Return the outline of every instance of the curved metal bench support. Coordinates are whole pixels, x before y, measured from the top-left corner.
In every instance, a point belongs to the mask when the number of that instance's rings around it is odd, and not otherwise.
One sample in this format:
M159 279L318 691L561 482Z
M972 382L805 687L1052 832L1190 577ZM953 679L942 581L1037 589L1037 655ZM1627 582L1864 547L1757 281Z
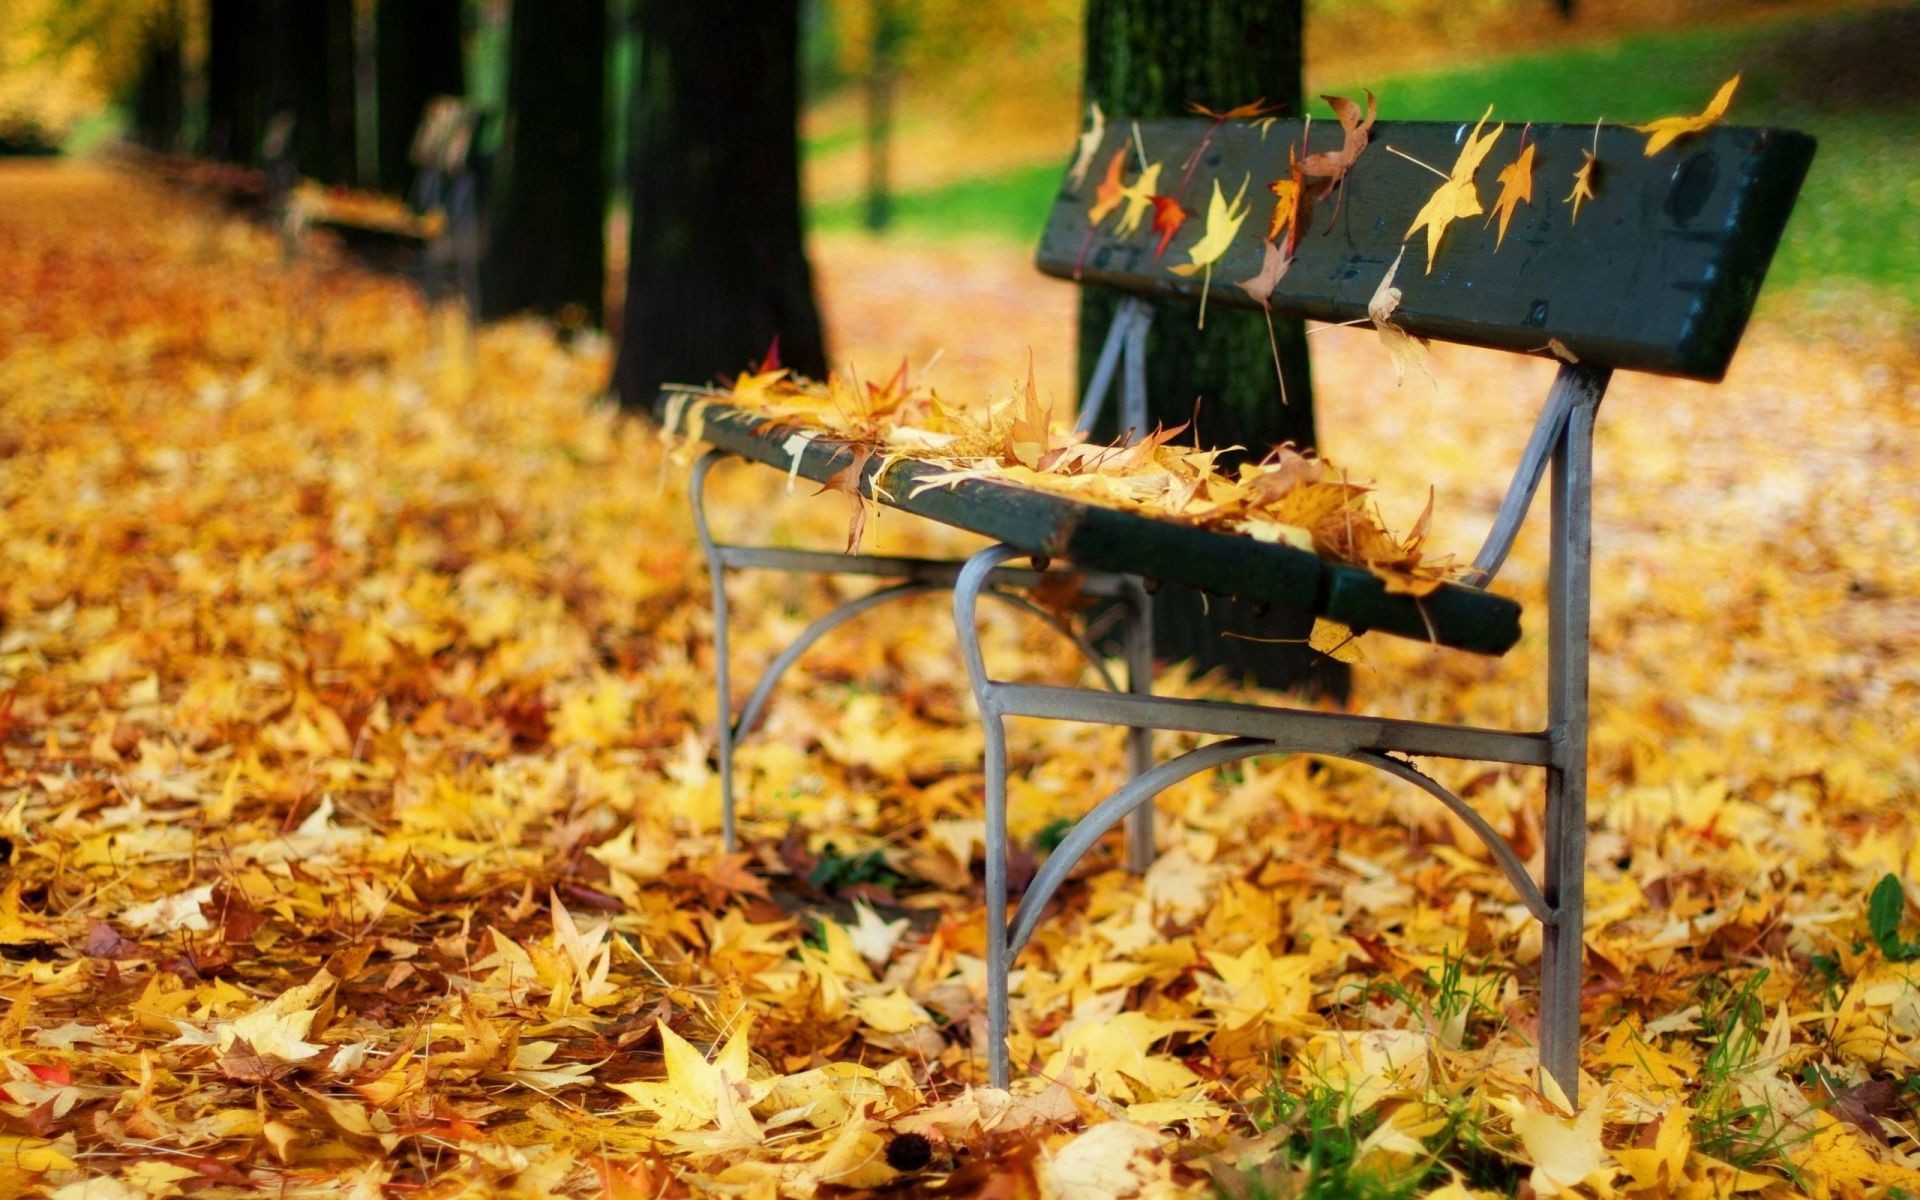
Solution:
M714 464L726 455L709 449L695 462L689 486L697 534L707 560L714 613L723 846L730 854L737 846L737 806L733 780L734 752L739 742L756 728L778 682L802 655L823 637L858 616L887 603L947 591L951 585L940 581L916 580L892 585L844 601L810 623L764 670L736 719L732 713L730 685L730 611L723 584L731 561L741 558L742 548L722 545L714 539L705 509L706 485ZM983 595L1036 618L1068 640L1109 691L1124 691L1099 651L1071 625L1020 594L989 585ZM1143 848L1137 831L1130 834L1130 854L1142 872L1151 861L1150 828ZM1131 668L1140 658L1141 638L1130 604L1127 645ZM1130 759L1139 763L1138 745L1130 745ZM1139 669L1130 669L1130 685L1142 677ZM1137 730L1131 737L1132 743L1142 742ZM810 565L802 573L818 573Z
M1008 940L1009 967L1037 926L1047 904L1085 854L1135 809L1151 803L1160 792L1196 774L1259 755L1301 753L1338 758L1379 769L1425 790L1467 824L1488 849L1530 913L1544 923L1552 916L1547 901L1510 844L1475 810L1451 790L1404 761L1385 754L1364 751L1345 755L1286 743L1280 739L1232 738L1197 748L1161 764L1118 789L1076 822L1039 868L1014 913Z
M1300 752L1345 759L1374 767L1424 790L1465 822L1486 846L1531 915L1543 923L1539 1042L1541 1071L1577 1104L1583 936L1593 423L1607 379L1604 369L1565 367L1477 568L1488 577L1497 570L1545 466L1551 467L1547 729L1537 732L1491 730L1271 707L1131 697L1119 702L1103 693L1004 683L988 674L979 640L976 608L996 569L1022 552L1008 545L991 546L970 558L954 584L954 618L985 732L988 1073L991 1086L1006 1087L1010 1079L1008 981L1014 956L1031 937L1045 908L1080 858L1111 828L1132 816L1153 814L1152 799L1165 787L1206 769L1262 753ZM1148 765L1078 822L1037 874L1010 923L1007 914L1007 760L1005 719L1012 714L1123 725L1138 735L1152 728L1184 728L1226 737L1157 766ZM1533 764L1546 768L1545 873L1537 884L1509 843L1459 796L1403 758L1402 754Z

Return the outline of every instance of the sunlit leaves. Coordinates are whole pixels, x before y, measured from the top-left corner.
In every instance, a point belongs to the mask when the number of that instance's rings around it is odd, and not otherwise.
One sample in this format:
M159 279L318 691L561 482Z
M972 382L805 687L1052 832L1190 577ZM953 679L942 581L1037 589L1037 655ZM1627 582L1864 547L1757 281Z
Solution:
M1488 218L1489 223L1497 217L1499 222L1495 250L1502 244L1515 209L1523 202L1531 205L1533 193L1533 175L1536 143L1527 143L1515 159L1503 169L1497 177L1501 191Z
M1417 214L1405 237L1409 238L1424 229L1427 243L1427 271L1431 271L1443 236L1448 226L1455 220L1477 215L1483 211L1476 188L1474 175L1504 128L1503 124L1483 136L1480 131L1492 110L1491 106L1473 128L1443 183L1435 190Z
M1705 109L1697 115L1668 117L1632 127L1650 135L1644 150L1645 157L1651 157L1680 137L1701 131L1717 123L1725 114L1741 79L1740 74L1735 74L1720 87Z
M1577 223L1581 202L1595 198L1595 177L1598 163L1594 153L1583 148L1581 152L1583 156L1583 161L1580 167L1574 172L1572 189L1563 202L1572 204L1570 224Z

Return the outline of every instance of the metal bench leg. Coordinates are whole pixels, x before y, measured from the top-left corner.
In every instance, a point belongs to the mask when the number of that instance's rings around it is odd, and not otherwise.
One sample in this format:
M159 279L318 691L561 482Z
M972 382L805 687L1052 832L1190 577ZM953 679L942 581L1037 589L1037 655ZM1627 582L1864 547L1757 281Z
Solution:
M1549 727L1557 733L1556 762L1549 768L1546 800L1544 897L1551 910L1543 932L1540 1049L1542 1070L1556 1081L1570 1103L1578 1104L1578 1092L1585 876L1591 539L1592 430L1599 399L1597 392L1575 404L1554 453L1551 498L1551 556L1549 572Z
M1151 598L1140 580L1130 578L1123 602L1127 605L1125 633L1129 692L1146 696L1152 692L1153 652ZM1155 805L1150 801L1131 811L1126 822L1127 867L1133 874L1145 874L1155 859ZM1152 728L1137 725L1127 730L1127 759L1130 776L1137 779L1154 767Z
M724 584L726 569L716 549L705 511L705 486L713 465L724 455L709 449L694 464L689 485L689 498L693 511L697 535L707 560L712 598L716 687L716 737L722 808L722 836L724 853L734 853L737 847L733 766L735 734L730 691L730 669L729 607Z
M986 938L989 1084L997 1088L1007 1088L1010 1078L1010 1058L1007 1043L1010 1003L1008 982L1010 971L1007 878L1007 757L1005 719L997 698L998 686L986 673L976 614L979 598L990 582L993 569L1021 553L1010 546L996 544L970 556L954 585L953 608L957 633L980 714L985 739L984 772Z

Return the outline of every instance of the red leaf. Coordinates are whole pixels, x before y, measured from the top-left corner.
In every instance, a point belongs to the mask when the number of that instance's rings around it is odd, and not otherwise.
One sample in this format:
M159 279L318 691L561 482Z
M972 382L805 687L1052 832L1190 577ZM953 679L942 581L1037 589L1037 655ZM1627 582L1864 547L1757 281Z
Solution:
M1184 223L1189 215L1175 198L1162 195L1156 195L1149 198L1155 212L1150 227L1162 235L1155 249L1155 257L1162 257L1172 239Z

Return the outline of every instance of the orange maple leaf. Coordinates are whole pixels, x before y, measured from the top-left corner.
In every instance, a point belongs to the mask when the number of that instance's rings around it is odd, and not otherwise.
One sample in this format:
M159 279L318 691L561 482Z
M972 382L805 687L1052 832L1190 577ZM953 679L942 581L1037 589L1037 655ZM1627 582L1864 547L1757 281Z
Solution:
M1189 215L1174 197L1162 195L1156 195L1149 198L1155 212L1150 227L1162 235L1155 249L1155 257L1162 257L1172 239L1184 223Z
M1521 203L1532 204L1533 171L1536 144L1525 144L1516 159L1500 172L1497 178L1502 190L1487 218L1489 224L1497 215L1499 222L1495 252L1500 248L1515 208Z
M1643 154L1650 158L1681 136L1702 131L1719 121L1724 115L1742 76L1737 74L1722 85L1704 111L1697 115L1668 117L1632 127L1637 131L1651 134Z
M1286 106L1281 103L1268 104L1263 96L1255 101L1239 105L1221 113L1196 102L1189 102L1188 108L1191 112L1208 117L1218 123L1239 119L1252 119L1280 110Z
M1301 231L1306 221L1307 199L1303 181L1304 163L1295 156L1295 147L1289 146L1290 177L1285 180L1276 180L1267 185L1277 198L1266 236L1269 242L1276 241L1283 230L1287 233L1283 254L1291 258L1295 251Z
M1095 201L1089 210L1089 219L1092 225L1097 226L1125 199L1122 177L1126 157L1130 151L1130 147L1123 144L1110 159L1104 177L1095 189Z

